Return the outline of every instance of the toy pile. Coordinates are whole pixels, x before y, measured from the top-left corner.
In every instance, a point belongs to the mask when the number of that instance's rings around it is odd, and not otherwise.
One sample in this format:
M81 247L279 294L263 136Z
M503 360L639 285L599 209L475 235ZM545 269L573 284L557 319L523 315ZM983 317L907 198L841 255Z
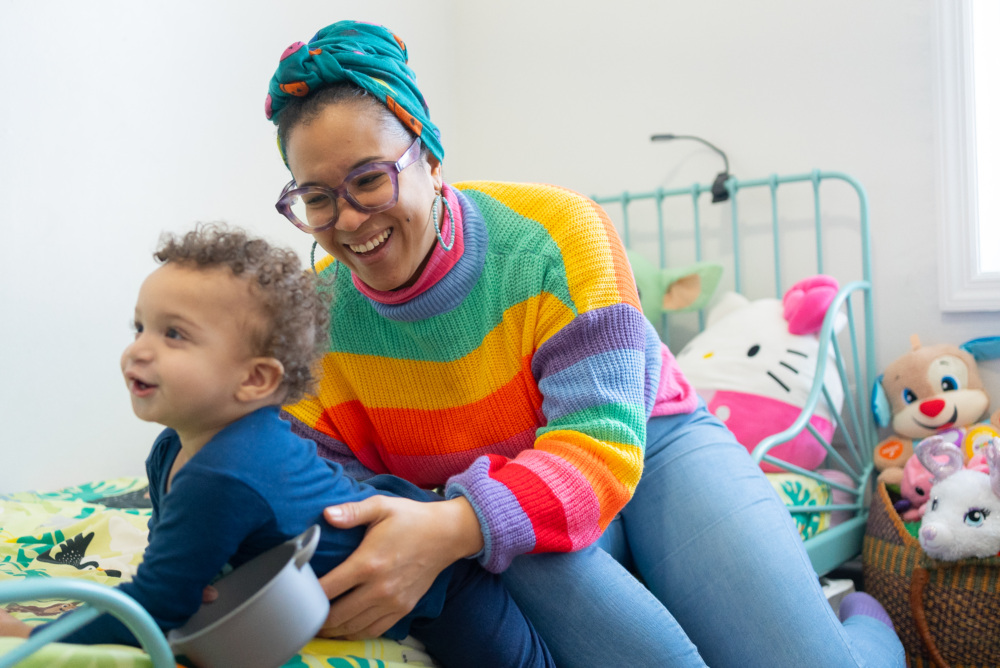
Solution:
M894 433L877 445L874 455L876 469L908 531L918 539L923 550L934 559L954 561L972 557L988 557L1000 555L1000 410L985 420L991 402L980 377L977 360L1000 357L1000 336L978 339L959 346L947 344L924 346L913 336L910 351L886 367L873 391L873 411L879 427L891 427Z
M1000 358L1000 337L977 339L964 344L924 346L913 336L911 350L888 366L874 389L872 408L879 427L891 427L893 434L876 446L875 463L880 472L866 525L862 556L864 591L875 597L889 614L905 650L908 666L1000 666L1000 636L994 632L1000 613L1000 410L985 420L990 404L976 362Z

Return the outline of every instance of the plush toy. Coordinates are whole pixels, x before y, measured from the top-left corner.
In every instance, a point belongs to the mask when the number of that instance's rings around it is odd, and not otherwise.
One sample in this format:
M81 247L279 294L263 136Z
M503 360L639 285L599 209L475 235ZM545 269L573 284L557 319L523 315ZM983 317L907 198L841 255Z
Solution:
M983 448L990 470L989 474L963 467L964 456L959 446L939 436L933 436L916 443L915 454L934 475L934 482L919 531L919 541L927 555L935 559L953 561L973 557L990 557L1000 555L1000 438L992 438Z
M889 485L902 484L905 466L912 456L915 441L934 435L940 435L963 448L966 461L973 459L984 444L1000 433L996 427L981 421L991 403L978 372L977 360L990 358L1000 354L1000 336L978 339L959 346L948 344L923 346L915 334L911 339L911 350L888 366L873 388L872 406L876 422L880 427L892 427L894 433L877 444L874 454L874 465L880 473L879 479ZM910 498L915 503L920 499Z
M929 497L931 487L933 483L933 475L922 463L919 457L910 457L903 466L900 484L900 493L902 498L893 505L904 521L917 521L923 516L926 502Z
M717 288L723 269L721 264L708 262L699 262L679 268L659 269L641 255L629 251L628 256L636 282L643 314L650 320L662 338L662 315L666 312L676 312L698 310L704 308L713 296Z
M786 292L783 299L762 299L751 301L735 293L727 293L710 312L705 329L688 343L676 357L679 368L708 406L709 410L726 424L738 441L751 451L764 438L787 428L798 418L811 390L818 364L819 344L818 335L827 311L837 293L837 281L821 274L799 282ZM815 470L826 458L826 450L806 429L790 442L777 446L769 452L772 456L808 470ZM830 351L821 372L835 410L839 413L843 400L843 391L832 355ZM835 426L829 407L821 399L810 422L823 439L830 442ZM761 465L765 471L776 472L782 469L765 462ZM844 317L840 313L836 325L842 326Z
M933 474L924 466L920 458L911 456L904 464L900 486L901 499L894 503L894 507L904 521L917 521L923 516L934 478ZM985 454L980 446L978 454L964 464L966 468L987 473L989 469L985 458Z

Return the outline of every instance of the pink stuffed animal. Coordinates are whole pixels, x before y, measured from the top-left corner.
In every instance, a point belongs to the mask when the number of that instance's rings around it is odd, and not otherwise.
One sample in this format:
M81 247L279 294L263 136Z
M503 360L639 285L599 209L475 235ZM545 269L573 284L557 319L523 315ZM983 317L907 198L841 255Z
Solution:
M934 476L923 463L920 457L910 457L905 463L900 484L900 492L903 498L895 503L894 507L904 521L916 521L922 518L927 507L926 502L930 497L931 489L934 483ZM989 472L985 452L981 451L975 457L966 463L964 468L985 473ZM935 438L945 438L939 435Z
M900 485L900 492L903 498L893 505L904 521L917 521L922 517L926 508L926 504L933 482L933 475L921 462L918 457L910 457L904 465Z

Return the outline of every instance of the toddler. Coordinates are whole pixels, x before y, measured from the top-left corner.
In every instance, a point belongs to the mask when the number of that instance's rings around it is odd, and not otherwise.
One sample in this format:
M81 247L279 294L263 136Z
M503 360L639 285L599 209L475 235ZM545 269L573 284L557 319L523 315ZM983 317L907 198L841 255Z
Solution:
M154 256L162 265L146 278L139 291L134 320L135 338L122 354L121 367L136 416L168 427L157 437L146 463L152 507L148 548L133 580L119 586L147 609L163 631L182 626L201 606L203 590L227 564L236 567L318 523L322 535L310 565L321 576L343 561L360 542L366 528L334 529L322 519L323 508L384 493L432 502L441 498L392 476L375 476L366 485L343 474L341 466L318 457L315 444L294 434L279 416L280 405L298 400L310 387L312 367L328 338L328 306L316 288L314 275L303 271L295 254L223 225L201 226L182 237L167 237ZM444 666L548 666L553 664L545 645L503 587L499 577L464 559L444 571L414 609L384 635L393 639L414 636ZM129 629L107 613L65 638L64 642L138 644ZM0 633L25 635L10 616L0 622Z

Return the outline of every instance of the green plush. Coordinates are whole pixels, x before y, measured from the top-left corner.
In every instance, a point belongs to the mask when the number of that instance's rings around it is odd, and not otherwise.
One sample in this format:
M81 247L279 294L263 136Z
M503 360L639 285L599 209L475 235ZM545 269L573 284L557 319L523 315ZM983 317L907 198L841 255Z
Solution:
M662 313L700 310L708 304L717 289L723 269L721 264L709 262L698 262L683 267L660 269L636 252L629 251L628 256L634 274L643 312L659 331L662 326Z

